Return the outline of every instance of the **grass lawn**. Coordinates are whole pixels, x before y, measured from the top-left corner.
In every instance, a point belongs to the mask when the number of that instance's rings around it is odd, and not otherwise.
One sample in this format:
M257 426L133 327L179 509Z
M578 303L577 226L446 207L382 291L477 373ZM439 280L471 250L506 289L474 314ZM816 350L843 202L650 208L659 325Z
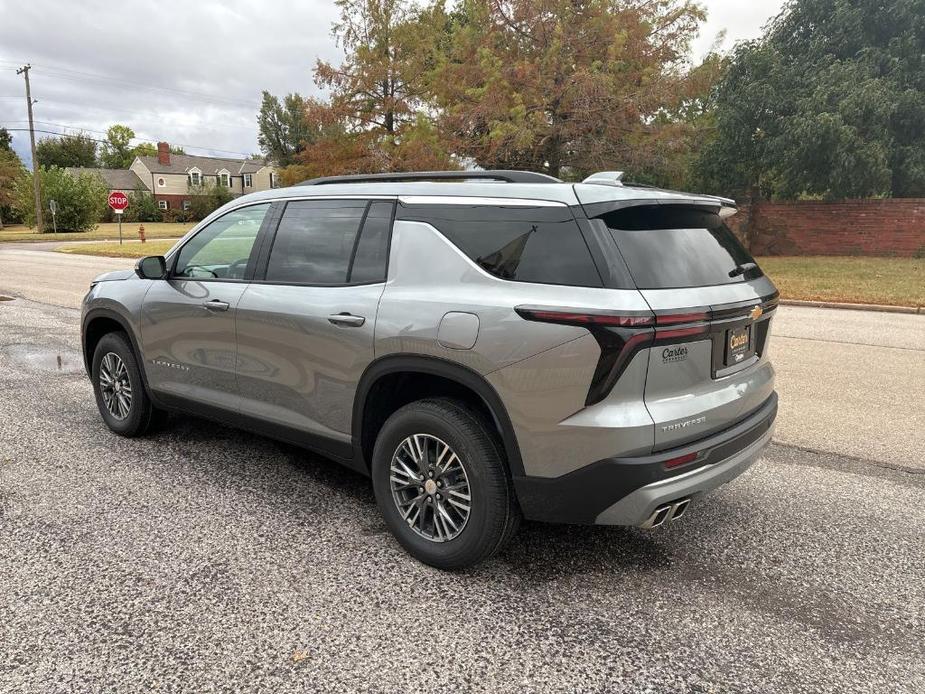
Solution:
M925 259L900 258L844 257L810 256L806 257L782 257L760 257L757 261L766 274L774 281L784 299L791 299L925 307Z
M120 245L118 241L87 244L73 244L60 246L54 250L64 253L137 259L145 256L156 255L163 255L174 245L175 239L149 241L143 244L137 242L127 243Z
M23 225L7 225L0 233L0 243L9 242L91 241L119 240L118 223L102 223L91 231L78 233L39 233ZM147 239L179 238L192 228L193 223L157 223L153 222L144 224ZM123 239L137 239L138 223L123 223Z

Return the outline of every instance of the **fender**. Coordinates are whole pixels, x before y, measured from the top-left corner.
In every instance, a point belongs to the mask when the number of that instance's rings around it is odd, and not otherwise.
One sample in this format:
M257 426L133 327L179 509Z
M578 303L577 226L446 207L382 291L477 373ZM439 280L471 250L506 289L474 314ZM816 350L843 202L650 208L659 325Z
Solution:
M523 462L512 423L504 405L494 388L483 376L468 367L437 357L401 354L395 354L382 357L372 362L365 370L359 382L354 401L352 421L352 435L358 460L368 466L370 461L365 460L362 449L362 434L364 410L371 388L383 376L398 372L419 373L443 377L470 389L478 395L491 413L500 431L511 474L515 477L524 475Z
M94 319L104 318L117 322L128 336L135 354L145 390L151 400L157 403L157 399L153 396L147 380L145 365L135 331L131 327L130 321L117 311L111 308L94 308L87 311L81 322L81 348L86 372L89 379L92 369L92 355L88 353L87 344L87 327Z

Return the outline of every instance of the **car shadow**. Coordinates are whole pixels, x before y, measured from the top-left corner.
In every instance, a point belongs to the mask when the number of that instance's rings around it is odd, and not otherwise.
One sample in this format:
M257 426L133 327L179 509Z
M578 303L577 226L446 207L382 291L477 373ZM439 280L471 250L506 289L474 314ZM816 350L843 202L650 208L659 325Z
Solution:
M667 544L656 539L660 533L618 526L562 525L523 521L514 541L492 559L463 573L487 579L501 571L537 583L561 578L565 575L602 571L657 571L669 567L674 562ZM233 474L259 477L263 495L279 492L280 498L331 496L348 499L365 510L355 517L356 533L367 535L382 535L384 542L394 542L379 512L369 478L324 456L290 444L192 417L172 415L167 430L169 436L189 443L210 446L218 442L240 450L240 455L230 456L247 461L247 465ZM200 463L214 468L215 476L230 474L228 458L211 455L208 461L200 455ZM254 471L254 462L277 467L274 482ZM202 474L213 474L208 468Z

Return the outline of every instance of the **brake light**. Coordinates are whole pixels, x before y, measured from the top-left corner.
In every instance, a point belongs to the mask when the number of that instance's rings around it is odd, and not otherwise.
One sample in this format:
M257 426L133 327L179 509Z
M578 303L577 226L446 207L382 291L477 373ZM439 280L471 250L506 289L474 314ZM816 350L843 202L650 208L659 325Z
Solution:
M672 469L692 462L698 458L699 454L700 453L694 452L668 460L663 463L664 467L668 469Z
M657 317L657 325L672 325L702 321L706 321L710 318L710 314L706 312L692 312L688 313L666 314L659 314Z
M632 314L580 311L566 311L518 307L514 309L523 319L541 322L586 326L637 328L650 327L654 325L654 317L650 314Z

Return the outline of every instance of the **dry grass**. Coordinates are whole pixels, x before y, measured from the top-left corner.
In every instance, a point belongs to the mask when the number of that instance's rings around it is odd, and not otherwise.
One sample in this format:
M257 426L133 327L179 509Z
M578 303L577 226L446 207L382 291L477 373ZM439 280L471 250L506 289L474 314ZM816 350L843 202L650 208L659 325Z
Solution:
M60 246L54 250L62 253L123 258L139 258L152 255L164 255L174 244L176 240L154 240L143 244L136 242L128 242L121 245L117 242L109 242L86 244L73 244Z
M0 243L7 242L41 242L64 241L119 241L118 223L105 223L99 225L91 231L76 233L39 233L23 225L7 225L0 233ZM179 238L192 228L193 223L144 223L146 238L151 239ZM139 223L123 223L123 239L137 239Z
M810 256L806 257L764 257L756 259L764 272L774 281L784 299L827 301L925 307L925 259L905 258L842 257Z

